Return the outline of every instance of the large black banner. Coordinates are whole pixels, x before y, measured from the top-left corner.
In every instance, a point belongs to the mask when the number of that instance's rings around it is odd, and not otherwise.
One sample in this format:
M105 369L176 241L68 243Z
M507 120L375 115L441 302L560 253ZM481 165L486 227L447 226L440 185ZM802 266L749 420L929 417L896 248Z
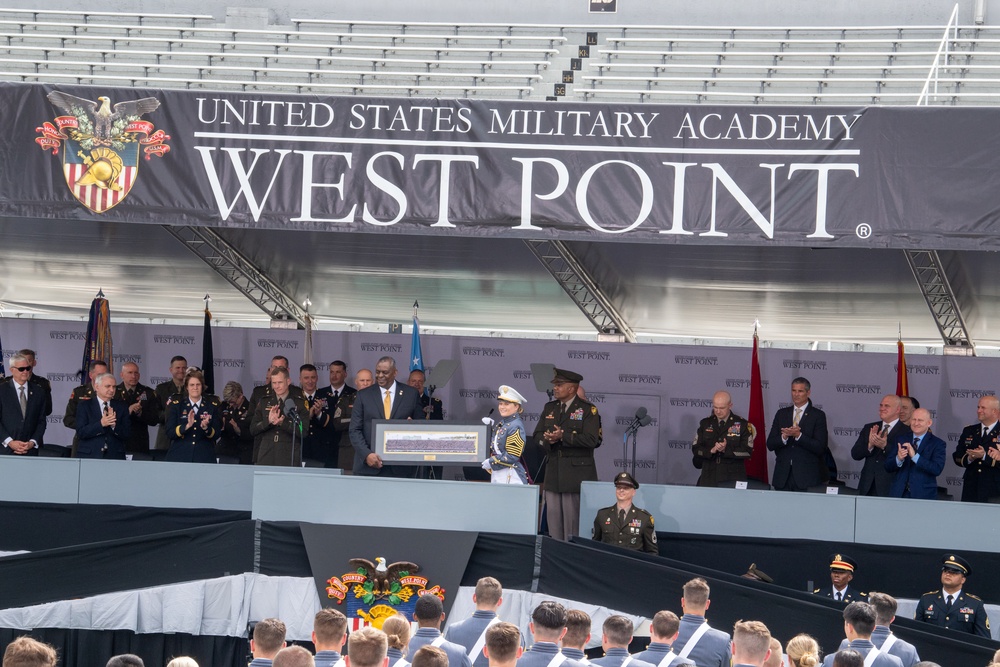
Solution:
M0 143L0 214L11 218L104 219L115 221L226 227L680 243L927 248L999 248L1000 134L990 129L1000 118L1000 110L992 108L683 106L302 96L1 83L0 109L7 128Z

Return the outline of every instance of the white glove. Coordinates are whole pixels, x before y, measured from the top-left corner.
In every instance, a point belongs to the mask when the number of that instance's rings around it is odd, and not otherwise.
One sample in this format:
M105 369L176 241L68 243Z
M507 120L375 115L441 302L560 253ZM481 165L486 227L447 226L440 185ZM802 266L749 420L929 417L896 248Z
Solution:
M482 423L490 427L492 427L495 423L495 422L492 418L488 417L485 417L481 419Z
M487 459L482 462L481 466L484 470L492 472L491 459Z

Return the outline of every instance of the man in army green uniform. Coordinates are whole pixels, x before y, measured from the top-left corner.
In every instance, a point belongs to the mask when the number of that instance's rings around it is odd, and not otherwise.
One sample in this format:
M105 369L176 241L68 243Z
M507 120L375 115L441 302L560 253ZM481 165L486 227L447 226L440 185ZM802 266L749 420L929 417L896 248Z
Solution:
M594 450L602 444L601 420L596 406L577 396L577 391L583 376L574 372L556 368L552 383L554 400L546 404L533 434L533 440L547 455L544 482L544 494L549 536L565 541L572 535L579 534L580 487L583 481L597 481Z
M185 357L176 354L171 360L169 369L171 379L159 384L155 388L154 393L159 404L158 421L159 427L153 451L155 460L164 460L170 444L170 439L167 433L165 425L171 399L176 395L184 393L184 384L188 369L188 365Z
M750 459L753 443L750 425L747 420L733 413L731 395L725 391L718 391L713 397L713 415L700 421L693 447L693 465L702 471L697 486L715 487L724 482L747 481L745 462Z
M955 554L947 554L942 558L941 589L927 593L920 598L914 616L915 620L931 623L938 626L987 638L991 637L989 621L983 602L977 597L964 591L964 586L967 576L971 575L971 567L967 560Z
M633 505L632 501L639 486L638 482L627 472L621 472L615 478L616 504L599 510L595 518L593 530L593 539L608 544L613 544L624 548L658 555L658 547L654 525L654 519L650 513Z

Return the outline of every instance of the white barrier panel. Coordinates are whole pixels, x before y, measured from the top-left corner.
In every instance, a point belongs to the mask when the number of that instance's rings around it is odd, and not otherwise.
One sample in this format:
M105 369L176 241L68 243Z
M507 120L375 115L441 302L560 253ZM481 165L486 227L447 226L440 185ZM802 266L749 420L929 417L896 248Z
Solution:
M329 524L465 531L476 531L531 535L537 532L538 487L484 483L381 478L350 476L331 477L327 475L256 469L253 487L253 519L269 521L294 521Z
M935 548L951 551L956 549L995 552L1000 541L1000 507L990 504L943 502L928 500L856 497L856 542L870 544Z
M78 504L80 465L80 460L39 457L21 457L20 456L0 456L0 501Z

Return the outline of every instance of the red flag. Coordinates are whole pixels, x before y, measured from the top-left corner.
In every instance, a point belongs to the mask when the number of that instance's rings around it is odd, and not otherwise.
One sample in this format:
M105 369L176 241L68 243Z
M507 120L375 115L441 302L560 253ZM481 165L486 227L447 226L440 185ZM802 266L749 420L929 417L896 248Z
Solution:
M754 445L750 459L744 463L748 478L768 483L767 449L765 443L767 435L765 429L762 383L760 370L758 350L758 337L755 329L753 340L753 346L751 372L750 400L748 417L755 430Z
M905 360L904 345L900 338L897 343L898 348L897 365L897 373L896 396L909 396L908 386L907 371Z

